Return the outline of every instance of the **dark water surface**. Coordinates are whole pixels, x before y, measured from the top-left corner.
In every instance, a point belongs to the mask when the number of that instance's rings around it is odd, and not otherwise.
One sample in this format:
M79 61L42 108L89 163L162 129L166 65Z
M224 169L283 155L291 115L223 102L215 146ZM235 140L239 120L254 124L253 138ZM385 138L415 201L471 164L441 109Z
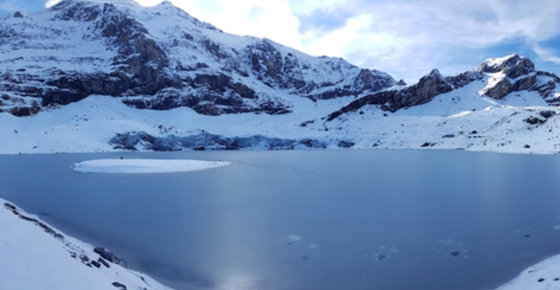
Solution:
M454 151L412 151L402 150L350 151L215 152L83 154L0 156L0 196L35 214L67 233L98 246L105 246L116 252L132 266L177 289L485 289L491 289L511 279L526 267L560 251L560 231L553 228L560 223L560 158L555 156L491 154ZM79 174L69 170L72 163L85 160L121 156L128 158L188 158L234 161L231 166L199 172L164 174Z

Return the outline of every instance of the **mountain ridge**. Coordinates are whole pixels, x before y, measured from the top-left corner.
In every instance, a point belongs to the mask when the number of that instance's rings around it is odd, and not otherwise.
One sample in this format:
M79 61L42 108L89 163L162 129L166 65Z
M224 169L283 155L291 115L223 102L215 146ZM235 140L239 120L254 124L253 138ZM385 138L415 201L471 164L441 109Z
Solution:
M107 95L122 98L124 103L136 108L163 110L179 107L189 107L202 114L214 115L244 113L284 114L290 112L290 103L277 96L278 92L318 100L382 89L397 84L388 74L373 70L361 69L341 59L333 58L315 58L265 39L228 35L211 25L199 21L168 2L152 7L143 7L130 1L115 2L63 0L46 11L19 17L15 13L2 19L0 29L15 32L1 44L0 48L10 46L10 51L18 51L22 55L29 51L28 47L41 46L33 41L33 30L47 30L58 44L43 47L43 53L50 49L51 54L45 57L56 63L49 66L43 65L31 72L30 68L38 66L27 63L24 58L12 58L12 63L18 68L14 71L4 70L0 74L4 87L0 88L9 98L11 92L17 100L26 104L13 110L4 104L0 109L21 116L36 114L41 108L63 105L80 100L91 95ZM97 47L96 58L81 56L71 57L85 45ZM33 88L17 86L22 76L39 82ZM80 70L72 69L79 60L90 61L90 67L83 65ZM73 53L64 57L53 56L69 50ZM68 63L68 71L59 69L61 63ZM19 45L21 38L25 38L29 45ZM162 24L160 18L167 18Z
M382 109L393 112L397 111L403 108L427 103L437 96L465 86L474 81L484 81L484 77L489 77L487 84L481 91L481 95L486 96L499 100L514 92L528 90L537 91L548 104L557 105L559 101L558 96L553 94L560 83L560 78L552 73L535 70L534 64L526 57L516 54L512 54L504 57L485 60L480 66L471 71L464 72L451 77L443 77L437 69L432 70L429 74L421 78L418 83L402 88L391 89L371 94L356 100L328 116L327 120L330 121L345 113L354 112L366 105L380 105Z

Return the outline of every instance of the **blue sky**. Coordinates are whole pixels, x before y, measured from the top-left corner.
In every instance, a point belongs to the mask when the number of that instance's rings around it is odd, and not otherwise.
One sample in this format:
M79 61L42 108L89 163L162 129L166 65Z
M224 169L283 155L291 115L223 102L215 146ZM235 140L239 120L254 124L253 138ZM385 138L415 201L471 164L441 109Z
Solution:
M25 11L35 11L40 10L45 8L45 0L0 0L0 15L3 15L9 12L18 11L18 10Z
M389 0L224 0L170 0L174 4L201 20L209 22L225 31L237 34L265 37L313 55L324 55L342 57L357 65L387 72L398 79L403 78L409 83L414 82L434 68L438 68L444 75L453 75L477 66L485 59L516 53L532 58L538 69L560 74L560 1L554 0ZM3 14L17 10L33 11L43 9L46 0L0 0L0 13ZM155 5L162 0L135 0L144 5Z

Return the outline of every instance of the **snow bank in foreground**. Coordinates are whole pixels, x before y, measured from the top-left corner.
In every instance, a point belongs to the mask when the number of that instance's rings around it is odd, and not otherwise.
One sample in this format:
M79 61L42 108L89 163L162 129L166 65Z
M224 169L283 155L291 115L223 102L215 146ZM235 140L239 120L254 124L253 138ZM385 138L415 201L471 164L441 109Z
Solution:
M497 290L531 290L560 289L560 255L556 255L548 258L545 260L524 270L520 275L508 283L498 288Z
M73 170L77 172L88 173L164 173L179 172L196 171L208 169L230 165L230 162L216 161L184 160L171 160L149 159L100 159L98 160L93 160L80 162L73 165Z
M102 289L135 289L158 290L169 290L171 289L142 274L122 267L115 258L114 263L95 252L94 247L76 239L67 236L43 222L35 216L29 215L0 198L3 207L0 211L0 255L3 261L0 265L0 289L25 289L42 290L65 289L97 290Z

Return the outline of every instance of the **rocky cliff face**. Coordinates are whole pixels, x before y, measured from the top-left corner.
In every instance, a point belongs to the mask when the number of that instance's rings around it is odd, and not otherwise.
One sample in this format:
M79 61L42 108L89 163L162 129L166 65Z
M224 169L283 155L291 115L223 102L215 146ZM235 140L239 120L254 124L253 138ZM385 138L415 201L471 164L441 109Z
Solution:
M153 8L141 7L132 0L110 1L114 4L99 1L63 0L48 10L33 14L17 13L0 19L0 111L7 111L18 116L32 115L45 108L61 106L78 101L92 95L107 95L119 98L127 105L141 109L166 110L179 107L189 107L201 114L210 115L249 113L282 114L290 112L292 104L285 99L293 96L319 100L374 92L397 84L388 74L359 68L341 59L329 58L315 58L267 40L229 35L208 24L200 22L166 1Z
M438 70L434 69L427 75L421 78L418 83L410 86L403 86L365 96L354 101L339 110L331 113L326 120L330 121L345 113L354 112L366 105L378 105L384 110L394 112L400 109L426 103L432 100L436 96L452 91L453 89L460 88L472 82L483 78L483 74L476 72L466 72L453 77L443 77Z

